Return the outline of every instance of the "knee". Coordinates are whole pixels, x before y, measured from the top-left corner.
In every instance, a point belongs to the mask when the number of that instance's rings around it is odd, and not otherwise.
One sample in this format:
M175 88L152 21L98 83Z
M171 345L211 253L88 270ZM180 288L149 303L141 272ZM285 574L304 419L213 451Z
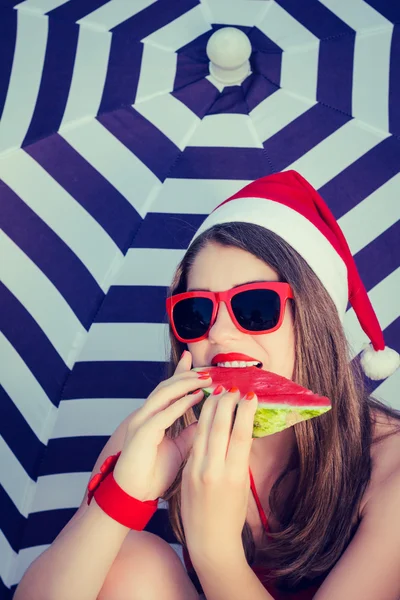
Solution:
M198 595L185 570L179 557L170 545L161 538L148 532L137 532L132 531L127 536L107 576L97 600L146 600L173 599L198 600Z

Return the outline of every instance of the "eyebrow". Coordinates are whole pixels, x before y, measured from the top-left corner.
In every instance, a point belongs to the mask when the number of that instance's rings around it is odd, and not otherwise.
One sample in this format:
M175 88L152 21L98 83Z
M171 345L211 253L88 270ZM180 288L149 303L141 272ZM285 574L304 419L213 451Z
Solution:
M256 279L256 280L245 282L243 282L234 286L232 286L232 288L236 288L241 286L244 285L261 282L271 281L273 280L260 279ZM212 291L208 288L190 288L186 291L188 292L195 291L208 291L206 292Z

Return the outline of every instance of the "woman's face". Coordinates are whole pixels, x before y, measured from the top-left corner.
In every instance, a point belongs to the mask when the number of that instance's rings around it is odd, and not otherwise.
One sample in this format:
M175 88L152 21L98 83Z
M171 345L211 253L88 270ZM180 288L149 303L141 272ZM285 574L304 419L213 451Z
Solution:
M283 322L280 328L273 333L257 335L248 334L240 331L233 322L224 303L220 302L216 320L209 332L208 338L197 342L187 344L193 358L193 367L210 366L213 356L219 353L240 352L263 362L263 369L283 376L292 380L294 365L294 339L293 316L290 302L286 302L286 308ZM273 281L279 281L277 273L265 263L248 252L235 247L226 247L210 242L197 256L188 278L188 291L197 288L201 288L213 291L224 291L230 289L236 285L256 280Z

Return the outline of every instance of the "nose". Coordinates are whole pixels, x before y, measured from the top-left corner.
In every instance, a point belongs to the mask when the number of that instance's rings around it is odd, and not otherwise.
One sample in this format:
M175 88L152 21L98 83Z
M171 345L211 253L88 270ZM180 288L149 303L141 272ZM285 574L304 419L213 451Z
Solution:
M208 337L210 341L213 341L220 344L222 340L229 338L234 338L241 335L241 333L237 328L231 318L226 305L222 300L218 304L218 308L216 317L215 321L209 331Z

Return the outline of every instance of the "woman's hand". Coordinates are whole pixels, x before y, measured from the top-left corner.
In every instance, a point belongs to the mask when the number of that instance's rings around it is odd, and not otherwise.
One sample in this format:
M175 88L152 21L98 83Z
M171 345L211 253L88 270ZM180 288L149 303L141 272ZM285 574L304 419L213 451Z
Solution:
M204 403L194 436L193 445L186 465L182 474L181 503L182 518L187 545L193 564L199 561L208 563L231 558L236 554L244 553L241 535L246 518L250 488L249 465L254 417L258 402L255 394L250 400L240 399L239 391L227 391L221 386L219 395L211 394ZM238 403L238 408L234 424L232 429L234 410Z

